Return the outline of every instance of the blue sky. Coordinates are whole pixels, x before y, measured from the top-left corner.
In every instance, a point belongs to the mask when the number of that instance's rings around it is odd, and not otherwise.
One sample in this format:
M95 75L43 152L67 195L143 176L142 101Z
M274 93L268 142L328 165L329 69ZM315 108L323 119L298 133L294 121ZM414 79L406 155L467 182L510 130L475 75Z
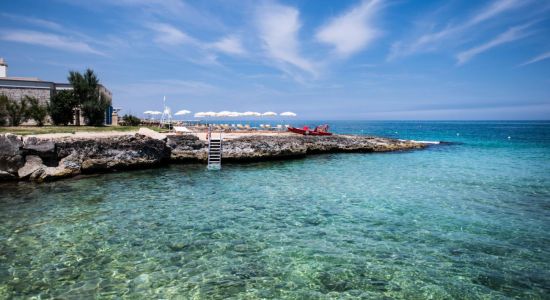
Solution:
M9 76L38 77L45 80L65 82L69 70L94 69L102 81L113 93L115 105L140 116L144 110L161 110L164 94L173 110L186 109L193 111L294 111L303 119L366 119L370 120L409 119L550 119L550 1L538 0L448 1L320 1L264 1L230 0L217 1L161 0L33 1L3 1L0 16L0 55L9 63Z

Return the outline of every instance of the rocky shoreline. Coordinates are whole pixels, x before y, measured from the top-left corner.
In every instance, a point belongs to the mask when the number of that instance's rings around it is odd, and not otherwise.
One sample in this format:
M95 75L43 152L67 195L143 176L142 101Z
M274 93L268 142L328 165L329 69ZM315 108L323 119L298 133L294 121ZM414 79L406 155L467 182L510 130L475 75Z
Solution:
M55 180L85 174L120 171L130 169L154 167L171 163L194 162L206 163L208 143L193 135L164 135L139 131L141 132L134 135L86 138L67 137L51 138L25 137L8 134L0 135L0 181L17 180L27 180L39 182ZM351 152L382 152L420 149L426 147L425 143L367 136L342 135L322 136L301 136L297 135L271 136L253 135L223 141L223 161L240 162L282 159L307 156L309 154Z

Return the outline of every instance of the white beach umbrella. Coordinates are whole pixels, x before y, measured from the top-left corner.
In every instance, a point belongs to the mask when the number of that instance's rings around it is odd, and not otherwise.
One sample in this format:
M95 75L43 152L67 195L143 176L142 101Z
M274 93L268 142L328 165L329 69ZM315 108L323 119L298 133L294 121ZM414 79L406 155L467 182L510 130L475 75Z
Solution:
M178 111L174 114L177 115L185 115L191 113L191 111L187 110L182 110Z
M207 112L199 112L194 114L194 117L200 118L203 117L215 117L216 115L216 113L211 111Z
M217 113L215 113L216 118L217 117L229 117L232 112L228 111L221 111Z
M242 116L250 117L253 116L261 116L262 114L258 112L247 111L247 112L242 113Z
M280 116L284 116L293 117L297 116L297 114L292 112L284 112L280 114Z
M277 113L269 111L270 112L265 112L261 115L264 116L277 116Z

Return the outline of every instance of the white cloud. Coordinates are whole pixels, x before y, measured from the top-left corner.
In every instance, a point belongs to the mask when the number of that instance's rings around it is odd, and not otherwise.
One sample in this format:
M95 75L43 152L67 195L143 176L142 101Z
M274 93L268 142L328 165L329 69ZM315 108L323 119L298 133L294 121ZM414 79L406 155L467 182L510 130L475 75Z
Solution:
M214 43L210 44L209 47L224 53L236 55L241 55L247 53L242 45L241 41L238 37L234 36L227 36Z
M295 8L276 4L268 4L263 6L258 10L257 19L261 38L268 55L279 63L283 64L279 66L283 71L288 72L288 68L284 64L288 64L314 75L317 73L311 62L301 56L299 52L300 45L298 39L298 32L301 26L299 19L299 12Z
M388 57L389 60L414 54L420 52L424 52L434 50L443 42L453 37L457 37L483 22L491 19L520 6L528 2L529 1L511 0L495 0L489 5L485 7L466 20L454 26L447 26L446 28L439 31L424 34L408 42L402 41L394 43L391 48Z
M58 23L43 19L37 18L18 15L13 14L1 13L0 12L0 16L11 19L17 21L39 26L43 28L46 28L59 31L64 29L62 25L58 24Z
M380 0L364 0L361 4L342 15L337 17L324 26L317 32L316 37L318 41L329 44L334 46L337 53L342 56L347 56L359 51L369 45L380 34L373 26L373 18L375 14L379 9L380 4Z
M495 1L490 5L480 11L470 19L466 25L469 26L473 26L477 24L490 19L500 14L510 10L528 2L528 0L518 1L520 0L498 0L500 1Z
M481 45L459 53L456 58L457 58L457 64L461 65L472 59L474 57L479 54L489 50L502 44L508 43L522 38L528 35L525 30L530 24L526 25L513 27L489 41Z
M10 41L43 46L56 49L74 52L93 54L99 55L103 55L105 54L93 48L88 44L80 41L72 40L66 37L54 34L35 31L19 30L10 30L6 31L0 32L0 39Z
M520 66L523 66L535 63L546 59L550 58L550 51L543 53L521 64Z
M154 41L160 44L169 45L173 46L182 44L189 43L193 44L197 42L194 39L182 31L171 25L164 23L150 23L146 26L156 32L156 36Z

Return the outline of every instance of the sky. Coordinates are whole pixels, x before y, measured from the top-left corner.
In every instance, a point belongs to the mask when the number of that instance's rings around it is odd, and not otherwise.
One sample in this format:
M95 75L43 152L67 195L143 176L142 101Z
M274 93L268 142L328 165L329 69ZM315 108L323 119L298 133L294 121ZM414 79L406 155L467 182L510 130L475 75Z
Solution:
M322 0L271 1L227 0L194 1L188 0L85 0L15 1L1 0L0 21L0 54L9 64L8 76L35 77L49 81L66 82L69 70L83 71L89 67L97 73L102 84L113 92L113 106L122 108L122 112L141 116L144 110L162 110L163 95L173 111L184 109L192 111L293 111L302 119L403 120L459 120L550 119L550 0L431 1L395 0L336 1Z

